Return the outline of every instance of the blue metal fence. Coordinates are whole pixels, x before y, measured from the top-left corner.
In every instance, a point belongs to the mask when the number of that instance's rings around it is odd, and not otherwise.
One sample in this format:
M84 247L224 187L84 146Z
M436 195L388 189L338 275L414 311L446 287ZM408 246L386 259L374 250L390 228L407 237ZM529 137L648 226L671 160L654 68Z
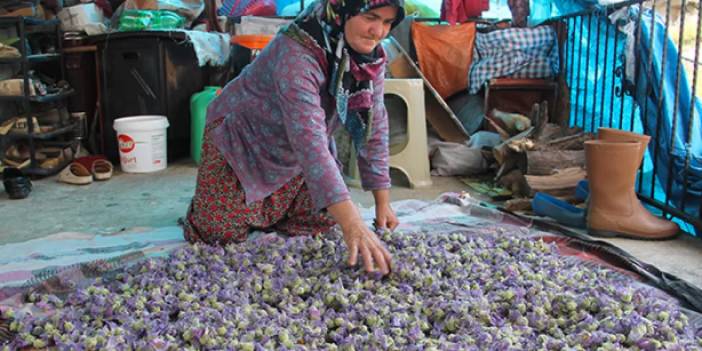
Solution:
M643 201L687 226L688 231L700 233L702 229L700 202L702 198L702 127L700 123L701 106L697 93L698 69L700 65L700 43L702 11L697 11L686 1L663 0L659 1L628 1L611 6L582 11L550 20L562 22L565 33L563 47L564 74L570 90L571 108L570 123L593 133L600 127L612 127L652 136L645 159L638 176L637 191Z

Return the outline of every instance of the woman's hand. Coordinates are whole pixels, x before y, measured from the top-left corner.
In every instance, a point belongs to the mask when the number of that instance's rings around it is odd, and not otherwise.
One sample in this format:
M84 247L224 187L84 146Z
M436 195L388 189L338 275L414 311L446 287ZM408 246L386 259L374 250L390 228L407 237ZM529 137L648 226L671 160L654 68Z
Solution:
M358 263L358 256L360 253L366 272L374 272L376 267L383 274L388 274L392 268L392 256L378 237L366 225L361 218L356 208L350 200L346 200L327 207L329 212L335 220L341 227L343 233L343 237L349 253L348 260L349 265L354 266Z
M354 266L357 264L359 252L362 258L364 267L367 272L374 272L376 267L384 275L390 273L392 266L392 256L378 237L366 225L363 221L359 220L352 223L345 228L342 226L343 236L349 252L348 264Z
M393 230L400 224L390 204L390 197L388 189L379 189L373 191L375 202L375 225L377 230L381 230L386 229Z
M389 203L386 204L376 205L375 212L375 223L376 229L386 229L393 230L400 224L392 208Z

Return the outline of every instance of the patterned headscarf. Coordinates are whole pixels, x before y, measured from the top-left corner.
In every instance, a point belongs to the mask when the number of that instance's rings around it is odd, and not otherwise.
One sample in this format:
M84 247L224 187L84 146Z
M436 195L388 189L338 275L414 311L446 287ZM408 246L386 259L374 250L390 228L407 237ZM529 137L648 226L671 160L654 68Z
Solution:
M396 26L404 17L404 0L319 0L308 7L282 32L303 45L324 53L327 62L329 94L335 98L338 116L350 135L357 150L361 149L370 135L372 122L373 89L372 82L382 71L385 63L385 55L380 45L369 55L359 54L346 44L343 31L347 20L352 17L376 8L392 5L398 7L397 16L391 27Z

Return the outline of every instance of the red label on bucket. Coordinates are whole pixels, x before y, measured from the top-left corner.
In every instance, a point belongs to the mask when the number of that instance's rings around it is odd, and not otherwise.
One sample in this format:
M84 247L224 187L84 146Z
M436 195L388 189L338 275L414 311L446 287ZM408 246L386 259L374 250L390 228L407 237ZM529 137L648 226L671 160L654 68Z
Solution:
M133 139L129 136L124 134L120 134L119 136L118 134L118 142L119 150L123 153L128 153L135 149L135 143Z

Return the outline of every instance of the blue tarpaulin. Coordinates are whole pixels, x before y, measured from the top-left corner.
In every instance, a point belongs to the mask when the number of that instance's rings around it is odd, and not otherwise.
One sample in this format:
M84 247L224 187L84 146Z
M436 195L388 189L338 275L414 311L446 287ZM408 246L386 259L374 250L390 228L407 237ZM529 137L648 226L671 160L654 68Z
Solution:
M696 216L698 212L702 195L702 127L700 123L700 114L702 107L699 98L693 96L690 82L683 66L678 64L679 52L677 46L666 33L664 20L656 16L652 29L652 12L647 10L642 14L642 27L639 68L639 79L637 83L636 100L641 107L645 133L652 136L652 142L649 146L649 154L658 166L655 170L655 176L662 187L666 188L670 182L672 189L667 195L678 208L684 202L687 206L683 209ZM657 193L656 198L666 201L666 194Z

